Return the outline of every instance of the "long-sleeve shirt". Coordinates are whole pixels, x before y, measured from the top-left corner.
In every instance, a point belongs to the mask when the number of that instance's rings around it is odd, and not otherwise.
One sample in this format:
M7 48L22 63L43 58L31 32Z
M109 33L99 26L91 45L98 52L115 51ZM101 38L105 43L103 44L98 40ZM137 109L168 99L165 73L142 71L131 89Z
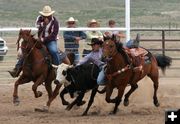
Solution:
M91 52L86 56L82 59L81 59L77 65L79 65L83 64L87 62L91 62L95 64L99 67L105 64L104 63L104 62L101 61L102 55L102 49L99 49L99 51L93 51Z
M87 31L86 33L87 37L86 42L84 44L84 48L88 50L91 50L91 47L88 45L86 44L90 44L93 37L94 38L98 38L103 39L103 34L99 31Z
M86 39L86 34L82 31L64 31L63 34L65 45L65 49L69 48L74 49L80 48L79 47L79 43L78 45L75 41L76 39L74 38L79 37L82 39Z
M57 20L53 15L52 18L48 25L45 25L44 21L43 20L42 16L38 16L37 20L36 21L36 25L38 28L38 36L39 38L43 38L45 43L52 41L56 41L57 40L57 36L59 31L59 24Z

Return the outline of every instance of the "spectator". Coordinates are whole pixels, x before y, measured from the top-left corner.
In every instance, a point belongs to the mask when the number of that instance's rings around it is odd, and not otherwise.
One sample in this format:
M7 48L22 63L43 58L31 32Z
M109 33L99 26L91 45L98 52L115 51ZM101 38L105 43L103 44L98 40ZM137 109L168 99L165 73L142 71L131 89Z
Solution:
M91 43L92 38L97 38L102 41L103 41L103 34L99 31L88 31L86 32L87 38L86 43ZM89 22L88 22L87 26L90 28L96 28L100 26L98 22L94 19L93 19ZM84 44L84 48L85 48L83 51L83 56L84 56L91 52L91 47L86 44Z
M104 37L106 37L107 39L107 37L111 38L113 34L114 35L116 36L116 41L118 42L122 42L122 38L125 38L125 36L122 32L118 31L107 31L104 33ZM113 20L109 20L108 25L111 29L112 28L116 27L116 22Z
M79 41L83 39L86 39L86 34L82 31L64 31L63 34L65 45L65 52L68 53L74 53L75 55L75 63L73 64L76 64L79 60L80 59L79 52L78 47L79 49ZM66 21L67 27L68 28L76 28L76 24L77 20L76 20L72 17L71 17Z

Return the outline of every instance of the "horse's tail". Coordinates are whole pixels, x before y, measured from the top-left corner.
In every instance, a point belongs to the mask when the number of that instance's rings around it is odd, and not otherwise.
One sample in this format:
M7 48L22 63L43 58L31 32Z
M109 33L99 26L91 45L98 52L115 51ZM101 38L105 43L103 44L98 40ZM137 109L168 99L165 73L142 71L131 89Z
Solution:
M159 55L154 55L157 61L158 66L160 67L163 73L164 74L167 67L171 66L172 60L172 58L164 55L161 55L157 54Z

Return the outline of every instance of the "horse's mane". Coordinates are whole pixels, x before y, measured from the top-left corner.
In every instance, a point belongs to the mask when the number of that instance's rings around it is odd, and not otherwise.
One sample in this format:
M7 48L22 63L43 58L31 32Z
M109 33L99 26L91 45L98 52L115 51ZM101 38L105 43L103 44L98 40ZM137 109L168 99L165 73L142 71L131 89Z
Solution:
M122 55L126 63L129 64L131 63L129 57L125 51L122 43L121 42L117 42L116 37L114 34L110 37L108 36L109 37L104 37L104 41L109 40L111 40L115 43L116 49L118 52L119 53Z

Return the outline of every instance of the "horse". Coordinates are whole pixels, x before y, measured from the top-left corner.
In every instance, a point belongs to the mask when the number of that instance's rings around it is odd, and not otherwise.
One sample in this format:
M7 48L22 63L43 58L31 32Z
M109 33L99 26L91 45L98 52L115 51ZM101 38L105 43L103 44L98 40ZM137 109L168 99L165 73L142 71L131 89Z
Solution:
M157 96L157 92L159 83L158 79L159 79L158 65L163 71L169 66L170 66L172 61L170 57L161 55L156 56L151 53L147 50L141 47L137 48L133 48L134 50L138 49L142 49L139 51L146 51L147 54L140 57L140 65L142 66L142 70L136 70L134 66L134 64L132 60L134 60L133 56L128 52L126 52L130 50L125 50L125 49L122 45L122 44L115 42L117 41L113 38L105 40L105 41L103 45L103 53L105 56L109 58L107 62L106 74L105 74L107 78L107 82L105 86L105 90L106 94L105 100L109 103L113 103L116 105L115 106L112 112L109 113L114 114L116 114L119 105L121 101L124 94L125 88L129 85L131 86L130 90L125 94L124 102L124 106L128 106L129 104L129 99L130 95L138 88L137 82L146 76L147 76L153 81L154 87L153 104L157 107L160 105ZM118 93L116 97L113 99L110 98L112 94L114 88L118 88ZM149 56L149 63L145 63L145 58Z
M43 43L37 39L34 38L34 35L31 35L31 30L23 30L21 29L19 33L19 36L17 42L17 49L21 48L22 50L24 61L22 67L22 74L17 80L14 85L13 99L13 103L18 106L20 102L18 94L18 86L23 84L28 83L33 80L34 84L32 85L32 89L34 93L35 98L41 97L42 96L42 92L41 91L37 91L37 87L42 84L44 83L46 90L48 94L48 100L45 107L42 109L35 109L35 111L40 111L45 112L43 111L48 111L51 104L51 103L59 93L59 88L60 90L61 86L60 84L56 84L54 91L52 91L52 82L55 78L56 77L55 70L51 65L51 57L48 51ZM20 47L19 45L20 39L24 39L23 40ZM65 62L65 63L69 64L69 61L66 61L68 59L66 56Z
M68 105L66 108L66 110L71 110L71 109L75 104L79 106L85 104L85 101L82 101L82 100L84 96L87 91L92 90L88 105L86 109L83 113L82 116L87 115L87 113L94 100L94 98L98 90L97 78L100 70L98 66L94 64L90 63L88 63L80 65L73 67L63 63L59 65L57 71L57 76L56 81L62 83L60 84L64 84L65 87L60 94L60 95L62 102L63 105ZM70 95L73 99L74 95L74 93L77 93L78 96L76 97L74 101L70 104L64 99L64 95L67 93L70 93Z

